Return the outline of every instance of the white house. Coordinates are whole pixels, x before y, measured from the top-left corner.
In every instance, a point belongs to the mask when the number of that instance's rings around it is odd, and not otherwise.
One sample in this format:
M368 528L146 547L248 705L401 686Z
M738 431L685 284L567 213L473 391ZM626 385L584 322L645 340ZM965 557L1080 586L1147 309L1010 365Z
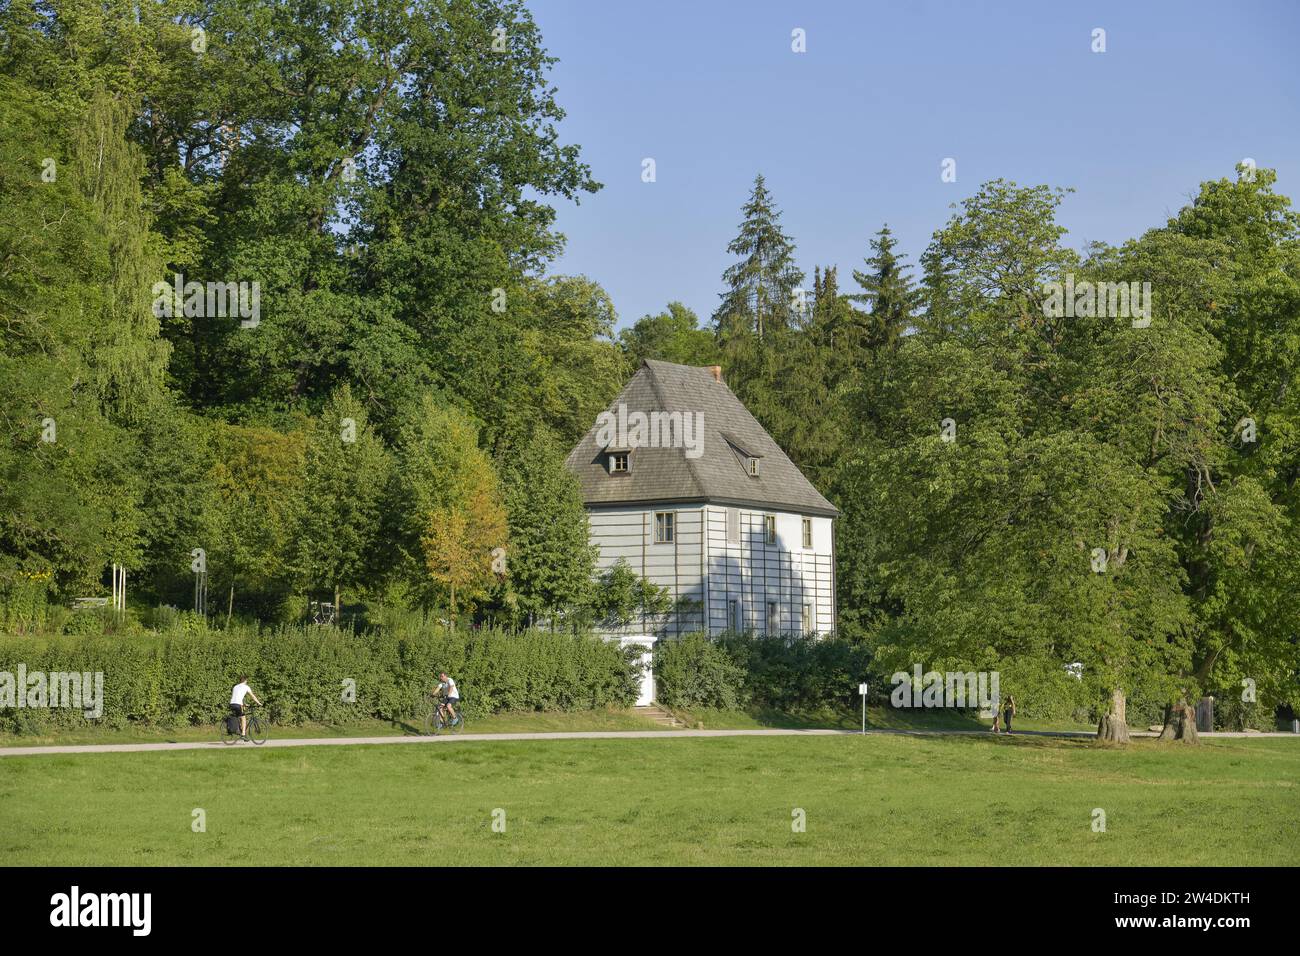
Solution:
M660 620L635 622L627 631L664 636L703 630L714 636L728 629L825 634L836 624L834 524L839 511L817 491L723 382L720 366L694 367L648 360L567 458L567 466L579 477L601 571L624 559L636 573L672 592L674 610Z

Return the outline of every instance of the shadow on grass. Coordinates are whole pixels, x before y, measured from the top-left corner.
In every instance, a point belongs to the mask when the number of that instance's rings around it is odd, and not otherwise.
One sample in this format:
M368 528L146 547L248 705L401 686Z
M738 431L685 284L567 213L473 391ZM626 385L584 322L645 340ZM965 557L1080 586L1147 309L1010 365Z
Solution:
M799 713L781 711L773 708L763 707L748 711L757 725L764 728L785 729L851 729L855 725L845 713L829 710Z
M1076 727L1026 727L1009 734L992 734L988 720L981 719L976 710L868 707L866 731L899 735L951 733L954 740L1049 741L1058 740L1091 741L1095 739L1095 732ZM677 714L687 726L705 729L859 730L862 725L862 711L845 708L826 708L810 711L787 711L769 707L752 707L744 710L676 710Z
M976 714L949 710L937 710L878 708L869 707L866 718L867 730L926 731L958 730L963 731L988 731L987 726L980 722ZM808 711L785 711L768 707L755 707L743 712L754 726L784 729L860 729L862 725L861 710L826 708ZM707 715L701 714L701 719L707 720Z
M422 727L413 722L414 718L409 719L403 718L391 718L387 721L391 729L400 730L403 736L424 736L425 733Z

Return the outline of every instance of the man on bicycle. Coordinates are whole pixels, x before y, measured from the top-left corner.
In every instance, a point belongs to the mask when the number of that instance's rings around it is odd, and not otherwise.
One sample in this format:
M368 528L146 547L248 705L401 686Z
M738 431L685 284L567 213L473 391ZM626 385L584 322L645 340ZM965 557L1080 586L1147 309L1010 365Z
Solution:
M441 671L439 678L438 693L445 699L445 707L450 713L449 722L454 721L456 717L455 707L460 701L459 691L456 682L445 673Z
M230 713L240 718L240 735L242 740L247 740L247 715L244 709L244 701L247 696L251 696L255 703L261 706L261 702L257 697L248 683L248 675L241 675L239 682L233 689L230 704Z

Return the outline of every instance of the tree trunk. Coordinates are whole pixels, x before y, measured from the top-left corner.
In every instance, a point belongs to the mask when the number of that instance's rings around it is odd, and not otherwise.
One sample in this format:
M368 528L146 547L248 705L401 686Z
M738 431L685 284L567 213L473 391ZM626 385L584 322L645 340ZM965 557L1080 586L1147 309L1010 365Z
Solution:
M1128 743L1130 739L1126 718L1126 697L1123 689L1113 689L1111 700L1106 713L1101 717L1097 732L1097 739L1117 743Z
M335 626L341 625L340 587L336 582L334 588L334 620Z
M1196 744L1200 742L1196 725L1195 712L1185 699L1180 699L1177 703L1166 708L1165 721L1159 739L1163 741L1180 741L1185 743Z
M456 630L457 623L456 608L456 595L455 584L450 585L450 622L452 631Z
M229 592L228 601L228 612L227 616L226 627L229 628L233 611L234 582L232 581Z

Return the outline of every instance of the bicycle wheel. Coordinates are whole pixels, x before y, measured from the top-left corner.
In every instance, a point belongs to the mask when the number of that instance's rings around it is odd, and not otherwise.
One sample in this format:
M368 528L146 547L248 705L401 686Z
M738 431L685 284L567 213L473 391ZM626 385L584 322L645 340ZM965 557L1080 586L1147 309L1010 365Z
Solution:
M437 732L440 728L440 718L436 705L431 704L425 715L421 725L422 734L428 736Z
M229 722L228 718L222 718L220 722L220 739L223 744L228 745L233 745L239 738L238 734L231 732L229 728Z
M266 728L261 719L256 716L251 716L248 722L248 729L249 737L255 745L260 745L266 742L267 736Z
M464 715L462 710L458 708L454 719L449 724L449 728L452 733L460 733L464 727Z

